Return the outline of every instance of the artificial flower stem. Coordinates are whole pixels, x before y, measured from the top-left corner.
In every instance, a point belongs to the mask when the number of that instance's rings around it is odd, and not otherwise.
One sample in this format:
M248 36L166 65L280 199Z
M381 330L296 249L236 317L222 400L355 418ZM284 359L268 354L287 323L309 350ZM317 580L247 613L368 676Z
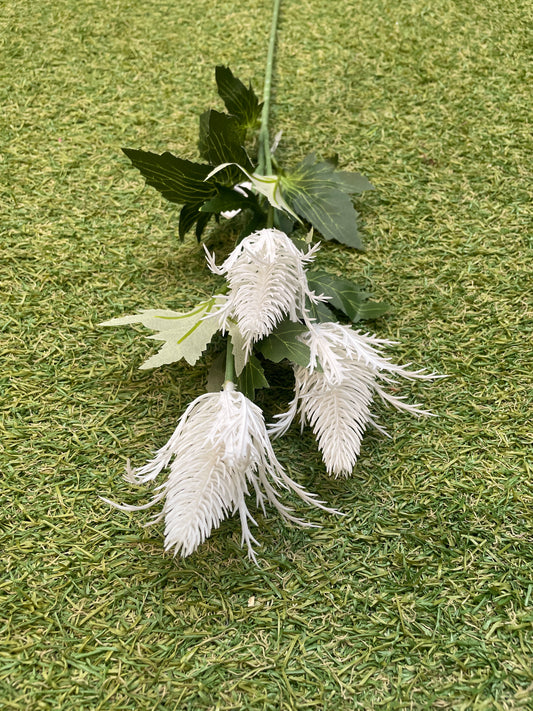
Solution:
M270 148L268 124L272 81L272 77L278 19L281 0L274 0L272 20L268 50L265 74L263 96L263 106L261 116L261 127L259 135L259 174L264 175L272 175L272 164Z
M233 350L232 344L231 337L228 332L227 339L226 356L224 385L235 382L235 370Z

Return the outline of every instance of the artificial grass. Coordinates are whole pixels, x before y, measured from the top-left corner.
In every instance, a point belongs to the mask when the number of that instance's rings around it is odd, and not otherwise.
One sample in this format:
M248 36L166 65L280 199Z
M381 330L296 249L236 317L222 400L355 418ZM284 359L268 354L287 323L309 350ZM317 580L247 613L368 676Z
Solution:
M439 417L418 421L398 413L381 413L392 439L369 432L352 479L328 480L311 436L294 431L277 448L291 475L347 514L343 519L309 512L321 529L291 529L273 515L260 519L260 569L249 563L239 545L239 522L228 519L190 559L163 557L161 528L142 529L143 518L110 510L97 496L144 501L120 479L127 456L137 465L166 440L187 403L203 390L206 369L176 365L149 372L136 370L152 346L132 330L99 329L98 322L143 307L187 308L211 293L213 282L193 241L177 245L177 210L148 190L118 150L123 145L195 156L196 115L214 102L214 65L224 63L260 89L271 3L237 1L226 7L209 1L89 3L56 0L40 5L8 1L2 15L1 118L3 339L2 344L2 546L5 567L0 586L0 698L5 709L470 709L533 709L533 584L531 459L531 244L529 234L527 4L492 0L480 7L466 2L283 2L272 128L285 130L280 159L297 162L310 150L340 154L343 167L363 171L378 189L358 202L368 249L363 255L327 244L319 263L371 286L376 296L393 304L391 314L370 326L381 336L401 340L392 358L450 375L438 384L407 389Z

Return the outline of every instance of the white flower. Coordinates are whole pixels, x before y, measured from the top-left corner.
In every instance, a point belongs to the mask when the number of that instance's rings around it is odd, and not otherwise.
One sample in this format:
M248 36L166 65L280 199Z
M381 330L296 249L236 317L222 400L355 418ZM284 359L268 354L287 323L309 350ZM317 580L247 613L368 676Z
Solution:
M286 234L275 228L259 230L245 238L232 252L220 267L215 264L214 256L207 253L208 266L215 273L226 276L229 287L226 303L218 312L221 319L221 327L227 331L228 319L235 319L243 337L246 354L250 353L253 343L270 334L277 324L287 316L294 322L306 317L306 297L315 303L318 299L309 288L304 266L314 258L318 244L306 253L300 251Z
M239 511L242 530L242 543L247 543L249 556L255 561L252 543L258 543L249 530L248 520L256 524L244 501L251 487L255 493L257 502L264 511L265 500L273 505L284 519L310 526L297 518L276 497L276 488L291 489L306 503L331 511L287 475L276 457L269 439L261 410L241 393L235 390L232 383L227 382L221 392L203 394L190 404L180 419L177 427L167 444L158 451L153 459L138 470L127 469L126 479L132 483L141 484L154 480L164 468L170 467L166 482L157 487L155 495L149 503L139 506L115 504L107 499L105 501L122 510L129 511L145 509L163 500L163 509L149 524L165 519L165 550L173 549L175 555L189 556L229 514Z
M417 415L430 415L416 405L412 405L386 391L384 385L396 383L393 376L400 376L407 379L431 379L438 376L420 371L410 371L406 368L392 363L382 355L383 348L394 343L365 334L338 323L324 323L311 326L301 339L310 347L310 363L308 367L295 366L295 396L286 413L277 416L278 422L270 427L271 434L278 437L286 431L299 410L302 428L308 422L314 432L328 472L337 476L348 476L352 472L359 454L362 437L368 424L372 424L383 433L384 429L375 423L370 410L374 394L377 393L384 402Z

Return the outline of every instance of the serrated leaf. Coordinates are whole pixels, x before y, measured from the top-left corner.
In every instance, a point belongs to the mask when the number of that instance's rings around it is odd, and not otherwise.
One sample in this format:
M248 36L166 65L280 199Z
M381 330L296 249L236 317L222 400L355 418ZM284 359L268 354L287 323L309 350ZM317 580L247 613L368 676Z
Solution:
M389 311L390 306L384 302L376 302L369 300L360 304L359 309L353 321L364 320L371 320L379 317Z
M327 156L325 159L326 162L330 164L333 168L337 168L339 163L339 156L338 152L336 152L330 156Z
M101 324L103 326L117 326L135 324L139 323L148 328L158 332L148 337L152 339L164 341L162 348L153 356L140 366L141 369L147 369L175 362L183 358L193 366L200 357L219 327L217 318L203 318L213 310L222 297L218 296L200 304L189 312L183 313L167 310L144 310L137 314L112 319Z
M269 336L257 343L255 347L267 358L272 361L277 363L286 358L293 363L306 367L309 365L310 357L310 348L299 340L299 336L307 330L306 326L298 322L293 322L286 320L280 323Z
M263 388L269 388L269 384L265 376L264 371L260 362L256 357L252 355L246 364L237 381L238 388L248 399L253 400L255 396L255 390Z
M161 155L146 151L122 148L122 150L144 177L147 184L155 188L169 201L181 204L195 204L200 203L214 196L217 192L216 184L205 181L212 169L211 166L194 163L190 161L181 159L168 152Z
M375 302L368 301L369 293L362 290L359 286L348 280L320 270L307 271L308 285L318 295L322 294L329 297L328 304L340 310L354 322L361 320L375 318L388 310L388 305Z
M275 209L274 212L274 226L281 231L290 236L297 224L294 219L293 219L286 214L286 212Z
M207 142L207 136L209 132L209 128L210 110L208 110L199 115L199 130L198 149L201 157L205 160L209 160L207 156L208 147Z
M241 230L237 242L238 243L243 239L252 233L266 227L267 219L267 215L261 210L254 212L249 211L244 213L244 219L242 223Z
M247 128L254 128L256 125L262 110L262 107L250 84L247 88L240 80L235 77L229 68L221 65L216 67L216 80L218 92L224 103L228 112L237 118L240 124Z
M197 240L200 241L202 235L213 213L208 213L201 211L201 204L199 205L185 205L180 212L179 226L178 228L180 240L183 241L185 235L195 224L196 226L195 232Z
M312 153L291 173L281 177L282 190L287 201L299 215L309 221L321 234L325 240L335 240L358 249L363 249L357 226L357 214L351 201L350 194L373 188L371 184L361 175L335 171L333 164L326 161L318 162Z
M324 295L330 297L328 303L343 312L350 318L357 313L359 306L369 295L351 281L328 273L320 270L308 270L307 275L308 283L311 289L318 295Z
M245 131L234 116L208 109L200 118L200 129L199 150L202 157L212 165L218 165L222 163L235 163L244 165L248 169L253 169L243 145L245 138ZM224 172L225 182L235 183L238 179L238 171L231 168Z
M335 171L333 174L335 182L343 192L350 194L358 194L370 190L374 190L374 187L366 177L360 174L343 171Z

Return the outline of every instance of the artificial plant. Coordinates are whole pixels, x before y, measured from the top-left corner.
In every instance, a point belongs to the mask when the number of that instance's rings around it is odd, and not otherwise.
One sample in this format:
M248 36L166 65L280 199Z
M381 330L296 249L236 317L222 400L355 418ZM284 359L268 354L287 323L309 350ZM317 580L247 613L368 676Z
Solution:
M288 476L274 453L272 440L284 434L296 418L313 429L328 475L349 476L355 466L365 429L370 423L382 431L371 412L375 395L385 403L416 414L428 414L387 389L397 378L428 379L434 376L391 363L383 352L391 343L353 328L353 324L383 314L387 306L371 301L368 293L346 278L334 275L314 265L321 241L337 241L348 248L363 249L352 196L373 188L366 176L337 169L337 159L319 159L312 152L293 169L284 169L273 155L268 125L275 41L280 0L275 0L262 104L251 87L238 80L227 66L217 66L215 76L218 93L227 110L209 110L201 115L198 146L201 162L190 162L165 151L162 155L138 149L123 149L145 180L168 200L181 206L178 229L181 241L192 229L200 243L212 219L238 219L240 227L234 248L220 266L205 247L207 267L225 279L224 287L188 312L154 309L104 322L107 327L139 323L155 332L152 338L163 342L161 349L140 367L153 368L185 359L192 366L202 357L216 333L225 339L225 365L217 381L217 358L210 381L218 384L215 391L199 395L184 411L172 436L147 464L135 470L128 466L125 478L133 484L148 484L168 468L168 475L145 505L112 504L128 512L161 504L154 521L165 520L165 548L185 556L191 554L228 515L239 511L243 541L253 559L255 540L248 523L255 522L245 501L253 493L260 508L270 503L286 520L302 523L280 499L281 490L291 490L307 504L333 511ZM294 395L285 412L268 426L260 408L254 401L256 390L269 386L263 363L287 361L294 367Z

